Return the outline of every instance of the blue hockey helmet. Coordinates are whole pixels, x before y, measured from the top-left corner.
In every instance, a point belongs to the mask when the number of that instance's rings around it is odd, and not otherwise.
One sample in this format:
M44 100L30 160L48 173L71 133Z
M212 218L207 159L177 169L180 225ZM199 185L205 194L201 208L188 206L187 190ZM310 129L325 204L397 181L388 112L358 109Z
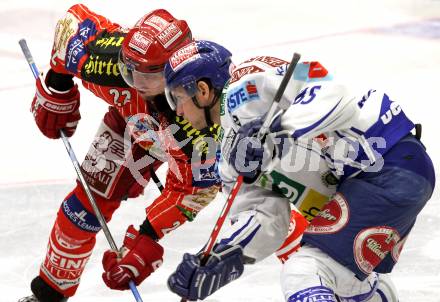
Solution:
M216 90L217 97L209 107L212 107L217 100L224 86L230 77L231 52L219 44L210 41L200 40L191 43L177 50L170 58L165 66L164 71L167 85L166 92L168 103L173 110L176 110L177 104L169 91L176 87L182 86L189 96L193 97L194 104L201 109L194 97L197 90L197 81L204 79L208 79L211 86Z

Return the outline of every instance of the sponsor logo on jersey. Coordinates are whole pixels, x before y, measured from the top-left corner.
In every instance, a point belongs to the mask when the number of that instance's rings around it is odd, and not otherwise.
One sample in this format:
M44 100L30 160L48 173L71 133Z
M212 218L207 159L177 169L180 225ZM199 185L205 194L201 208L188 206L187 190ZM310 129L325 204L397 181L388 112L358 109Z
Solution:
M209 168L207 169L201 169L200 174L200 178L196 180L198 181L203 180L207 180L211 181L213 180L218 181L218 173L213 169Z
M397 262L399 258L404 245L408 237L409 236L406 236L397 243L393 248L391 252L391 255L395 263L396 262Z
M179 37L183 34L179 27L176 24L172 23L156 36L158 40L162 45L166 49Z
M78 66L79 62L86 54L86 52L85 47L81 38L80 37L76 37L70 41L67 48L65 65L66 69L72 72L72 73L76 73L77 71Z
M70 38L66 49L65 64L66 69L76 74L78 71L78 66L87 53L85 46L83 41L85 41L92 35L96 34L96 28L94 23L90 20L86 19L78 25L78 33Z
M220 150L216 153L216 157L209 160L206 160L203 164L199 164L193 163L191 167L193 177L192 184L195 187L205 188L210 187L214 185L219 185L221 182L219 173L218 168L218 163L220 156Z
M206 206L214 199L218 192L219 188L215 186L214 187L204 188L199 190L195 193L191 195L187 195L183 198L182 203L182 205L196 212L196 213L203 209Z
M90 239L85 239L81 240L75 239L65 234L58 224L57 221L54 226L54 230L55 238L56 242L62 247L66 249L76 249L81 247L85 242L89 240Z
M70 40L75 34L77 30L78 26L78 20L71 13L67 13L65 18L58 21L56 28L53 49L52 60L52 64L56 65L57 63L56 58L58 58L62 61L66 60L65 59L67 46Z
M339 183L339 181L337 177L330 171L326 171L321 175L321 179L323 183L326 187L335 186Z
M311 222L306 231L307 233L316 234L328 234L335 233L339 231L345 227L348 222L350 216L348 203L345 199L341 194L337 193L328 203L326 203L322 210L317 213L315 218Z
M384 125L386 125L389 123L390 123L394 116L395 116L399 115L402 111L400 105L395 102L391 102L390 105L390 109L385 112L380 118Z
M84 176L94 191L102 196L107 197L111 194L119 172L124 161L125 155L124 143L120 138L113 134L111 130L107 126L103 126L104 128L99 130L101 131L100 135L96 137L89 150L81 166Z
M77 24L78 20L72 15L69 12L66 17L66 18L60 20L57 24L57 25L55 33L55 39L54 49L57 50L61 50L66 48L67 44L70 39L74 34L76 31Z
M313 287L310 287L306 289L302 290L291 295L288 299L289 302L311 302L317 301L315 302L324 301L335 301L335 296L333 292L328 288L323 286L317 286Z
M387 255L393 248L400 239L400 236L397 230L393 228L385 226L379 226L364 229L359 232L355 238L353 246L354 257L357 265L361 271L367 274L371 273L374 269Z
M52 265L64 270L69 271L82 270L85 266L89 258L89 256L83 258L76 256L78 255L71 254L72 258L66 257L69 254L57 254L53 249L49 249L46 260L51 262Z
M195 42L193 42L189 44L180 49L173 54L169 60L170 65L173 70L176 71L184 66L188 63L198 58L200 58L200 54L198 53L198 49Z
M220 99L220 116L224 116L226 112L225 111L225 106L227 99L227 92L229 85L229 80L225 85L222 91L222 93Z
M367 100L368 100L372 93L376 92L376 90L369 90L366 95L364 95L358 103L358 107L361 108L362 108Z
M95 56L91 55L87 61L83 68L83 72L87 75L95 75L104 76L102 75L118 77L120 75L120 71L117 62L113 62L113 58L101 59L99 55Z
M175 120L176 124L180 127L180 133L185 134L185 139L180 142L185 153L190 157L197 155L200 156L208 154L213 150L212 154L216 153L218 140L222 130L219 125L215 125L208 130L210 131L202 131L197 129L192 126L190 122L183 118L176 115ZM195 151L199 154L194 154ZM187 143L191 142L191 144Z
M327 202L330 197L320 193L312 189L309 189L303 199L298 201L295 205L300 213L310 222L311 220L315 218Z
M287 198L291 203L295 205L298 201L305 191L306 187L302 184L295 181L276 171L272 171L269 175L265 174L260 178L260 182L261 186L265 188L269 188L273 191L279 193L283 196Z
M92 252L90 251L87 252L83 247L82 252L71 253L60 248L53 240L54 239L51 235L49 242L45 259L41 268L42 271L48 279L62 289L65 290L71 287L78 286L80 278L85 266L89 259Z
M125 37L123 36L111 36L109 37L102 37L96 40L96 41L95 45L100 48L104 48L105 49L109 47L114 47L118 48L121 47L122 44Z
M149 47L152 43L152 41L146 37L146 36L139 32L135 32L137 33L134 33L129 42L128 46L134 49L144 55L145 55L148 50Z
M227 100L227 104L228 112L231 113L236 109L244 104L255 100L259 100L259 95L257 89L256 82L253 80L247 81L242 85L228 92Z
M243 64L252 62L257 61L264 63L272 67L276 67L288 64L290 63L286 61L275 57L267 56L258 56L253 58L252 58L244 62L243 63Z
M96 233L101 229L99 222L95 215L86 210L74 193L70 197L63 202L61 207L64 214L71 222L82 230L87 232Z
M143 22L143 24L148 25L154 28L158 31L160 31L164 28L170 23L161 17L156 15L153 15L149 17Z
M230 81L230 84L236 82L246 75L249 74L253 73L264 72L264 70L254 65L250 65L252 66L241 67L243 68L237 68L233 70Z
M228 95L224 92L223 92L220 98L220 116L224 116L225 114L225 107L226 97Z

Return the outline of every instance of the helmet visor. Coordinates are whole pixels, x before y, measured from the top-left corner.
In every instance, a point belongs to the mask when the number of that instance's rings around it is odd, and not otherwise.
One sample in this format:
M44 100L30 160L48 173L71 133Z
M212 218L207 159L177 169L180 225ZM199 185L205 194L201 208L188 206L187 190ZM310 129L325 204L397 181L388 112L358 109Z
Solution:
M171 86L166 86L165 89L165 94L168 104L171 109L175 111L179 105L184 103L192 99L195 95L197 91L197 86L196 82L192 81L193 82L187 83L187 84L175 87Z
M118 58L118 64L121 75L126 83L130 86L138 90L143 91L157 88L159 86L164 84L164 74L163 70L155 69L151 72L142 72L137 69L138 65L130 60L124 60L121 49Z

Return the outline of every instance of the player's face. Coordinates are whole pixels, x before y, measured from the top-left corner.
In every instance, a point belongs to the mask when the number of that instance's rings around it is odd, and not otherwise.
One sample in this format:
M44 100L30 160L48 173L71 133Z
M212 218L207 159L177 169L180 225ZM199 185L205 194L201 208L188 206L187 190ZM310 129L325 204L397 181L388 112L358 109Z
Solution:
M171 93L176 104L176 111L177 115L182 116L191 123L194 128L198 129L202 129L207 126L204 114L204 110L197 107L194 103L191 96L189 96L185 89L180 86L171 90ZM198 96L197 92L194 97Z
M163 76L163 72L153 73L147 73L133 72L133 87L136 89L143 99L163 93L165 85L165 80Z

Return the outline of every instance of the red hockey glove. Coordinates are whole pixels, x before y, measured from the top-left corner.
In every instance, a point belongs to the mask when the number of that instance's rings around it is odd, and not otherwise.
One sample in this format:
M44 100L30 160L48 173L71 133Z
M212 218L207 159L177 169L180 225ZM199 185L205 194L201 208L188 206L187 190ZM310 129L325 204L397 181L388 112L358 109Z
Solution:
M124 246L121 248L122 258L118 257L118 253L110 250L105 252L102 261L104 272L102 276L105 283L110 289L123 290L129 289L128 281L133 280L137 286L162 264L164 251L162 246L146 235L140 234L131 224L127 230L124 240Z
M47 137L50 138L55 139L60 137L60 130L64 129L66 135L69 137L73 135L76 129L78 122L81 118L79 110L80 100L80 95L77 84L75 85L67 91L60 92L53 89L49 90L43 82L38 78L36 82L36 93L33 100L31 108L36 123L41 132Z

